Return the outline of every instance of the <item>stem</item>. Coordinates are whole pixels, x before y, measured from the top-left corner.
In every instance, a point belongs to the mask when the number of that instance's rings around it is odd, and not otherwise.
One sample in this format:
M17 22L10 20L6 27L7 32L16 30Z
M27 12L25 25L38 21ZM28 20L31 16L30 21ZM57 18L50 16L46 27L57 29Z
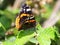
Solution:
M4 31L6 31L5 27L3 26L1 22L0 23L0 24Z
M55 5L52 13L49 19L43 23L43 28L51 27L51 26L55 25L58 20L60 19L60 15L57 15L58 12L60 8L60 0L59 0L55 3L57 4Z

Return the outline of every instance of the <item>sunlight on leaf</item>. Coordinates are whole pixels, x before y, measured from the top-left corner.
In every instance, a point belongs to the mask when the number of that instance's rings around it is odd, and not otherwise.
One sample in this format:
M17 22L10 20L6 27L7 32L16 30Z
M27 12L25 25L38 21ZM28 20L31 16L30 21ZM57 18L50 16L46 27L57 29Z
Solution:
M2 27L1 23L0 22L0 27Z
M52 27L44 29L40 29L40 25L38 25L39 27L38 28L38 32L37 32L39 35L38 34L37 39L40 45L50 45L51 43L51 39L53 39L54 41L55 37L55 31L53 30L56 30Z
M3 45L15 45L14 40L15 42L16 37L13 36L9 38L3 42Z

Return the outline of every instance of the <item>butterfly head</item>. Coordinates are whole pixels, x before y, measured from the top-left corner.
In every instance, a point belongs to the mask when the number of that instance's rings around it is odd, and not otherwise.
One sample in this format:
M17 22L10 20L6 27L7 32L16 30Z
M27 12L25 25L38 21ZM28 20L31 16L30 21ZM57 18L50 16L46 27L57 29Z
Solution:
M20 12L22 14L23 13L28 14L32 14L32 10L31 10L30 6L26 5L28 4L24 4L23 3L22 8Z

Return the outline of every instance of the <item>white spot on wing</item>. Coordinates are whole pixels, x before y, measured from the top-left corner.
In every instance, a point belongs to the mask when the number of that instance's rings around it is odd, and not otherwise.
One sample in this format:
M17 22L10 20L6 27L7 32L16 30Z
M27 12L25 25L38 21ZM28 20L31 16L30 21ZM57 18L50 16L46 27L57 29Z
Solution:
M31 17L29 18L31 19L35 17L33 16Z
M31 11L31 9L27 9L27 11Z
M25 12L25 9L24 10Z

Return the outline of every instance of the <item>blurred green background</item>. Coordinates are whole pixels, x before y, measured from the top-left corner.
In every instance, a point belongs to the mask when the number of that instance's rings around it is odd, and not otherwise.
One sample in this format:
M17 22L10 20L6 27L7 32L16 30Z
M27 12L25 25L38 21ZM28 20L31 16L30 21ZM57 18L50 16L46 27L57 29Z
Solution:
M59 18L60 12L59 10L58 12L55 18L54 19L53 15L52 18L54 20L50 22L56 21L54 22L57 22L50 27L48 27L48 23L47 26L48 28L43 28L44 24L45 21L49 19L52 13L56 7L55 6L59 0L0 0L0 45L60 45L60 20L55 21L55 19L56 18L57 20L58 16ZM36 21L38 24L37 23L36 27L27 29L25 30L23 29L19 31L15 28L15 20L17 16L20 11L22 4L23 4L26 3L30 6L31 6L33 14L34 14Z

